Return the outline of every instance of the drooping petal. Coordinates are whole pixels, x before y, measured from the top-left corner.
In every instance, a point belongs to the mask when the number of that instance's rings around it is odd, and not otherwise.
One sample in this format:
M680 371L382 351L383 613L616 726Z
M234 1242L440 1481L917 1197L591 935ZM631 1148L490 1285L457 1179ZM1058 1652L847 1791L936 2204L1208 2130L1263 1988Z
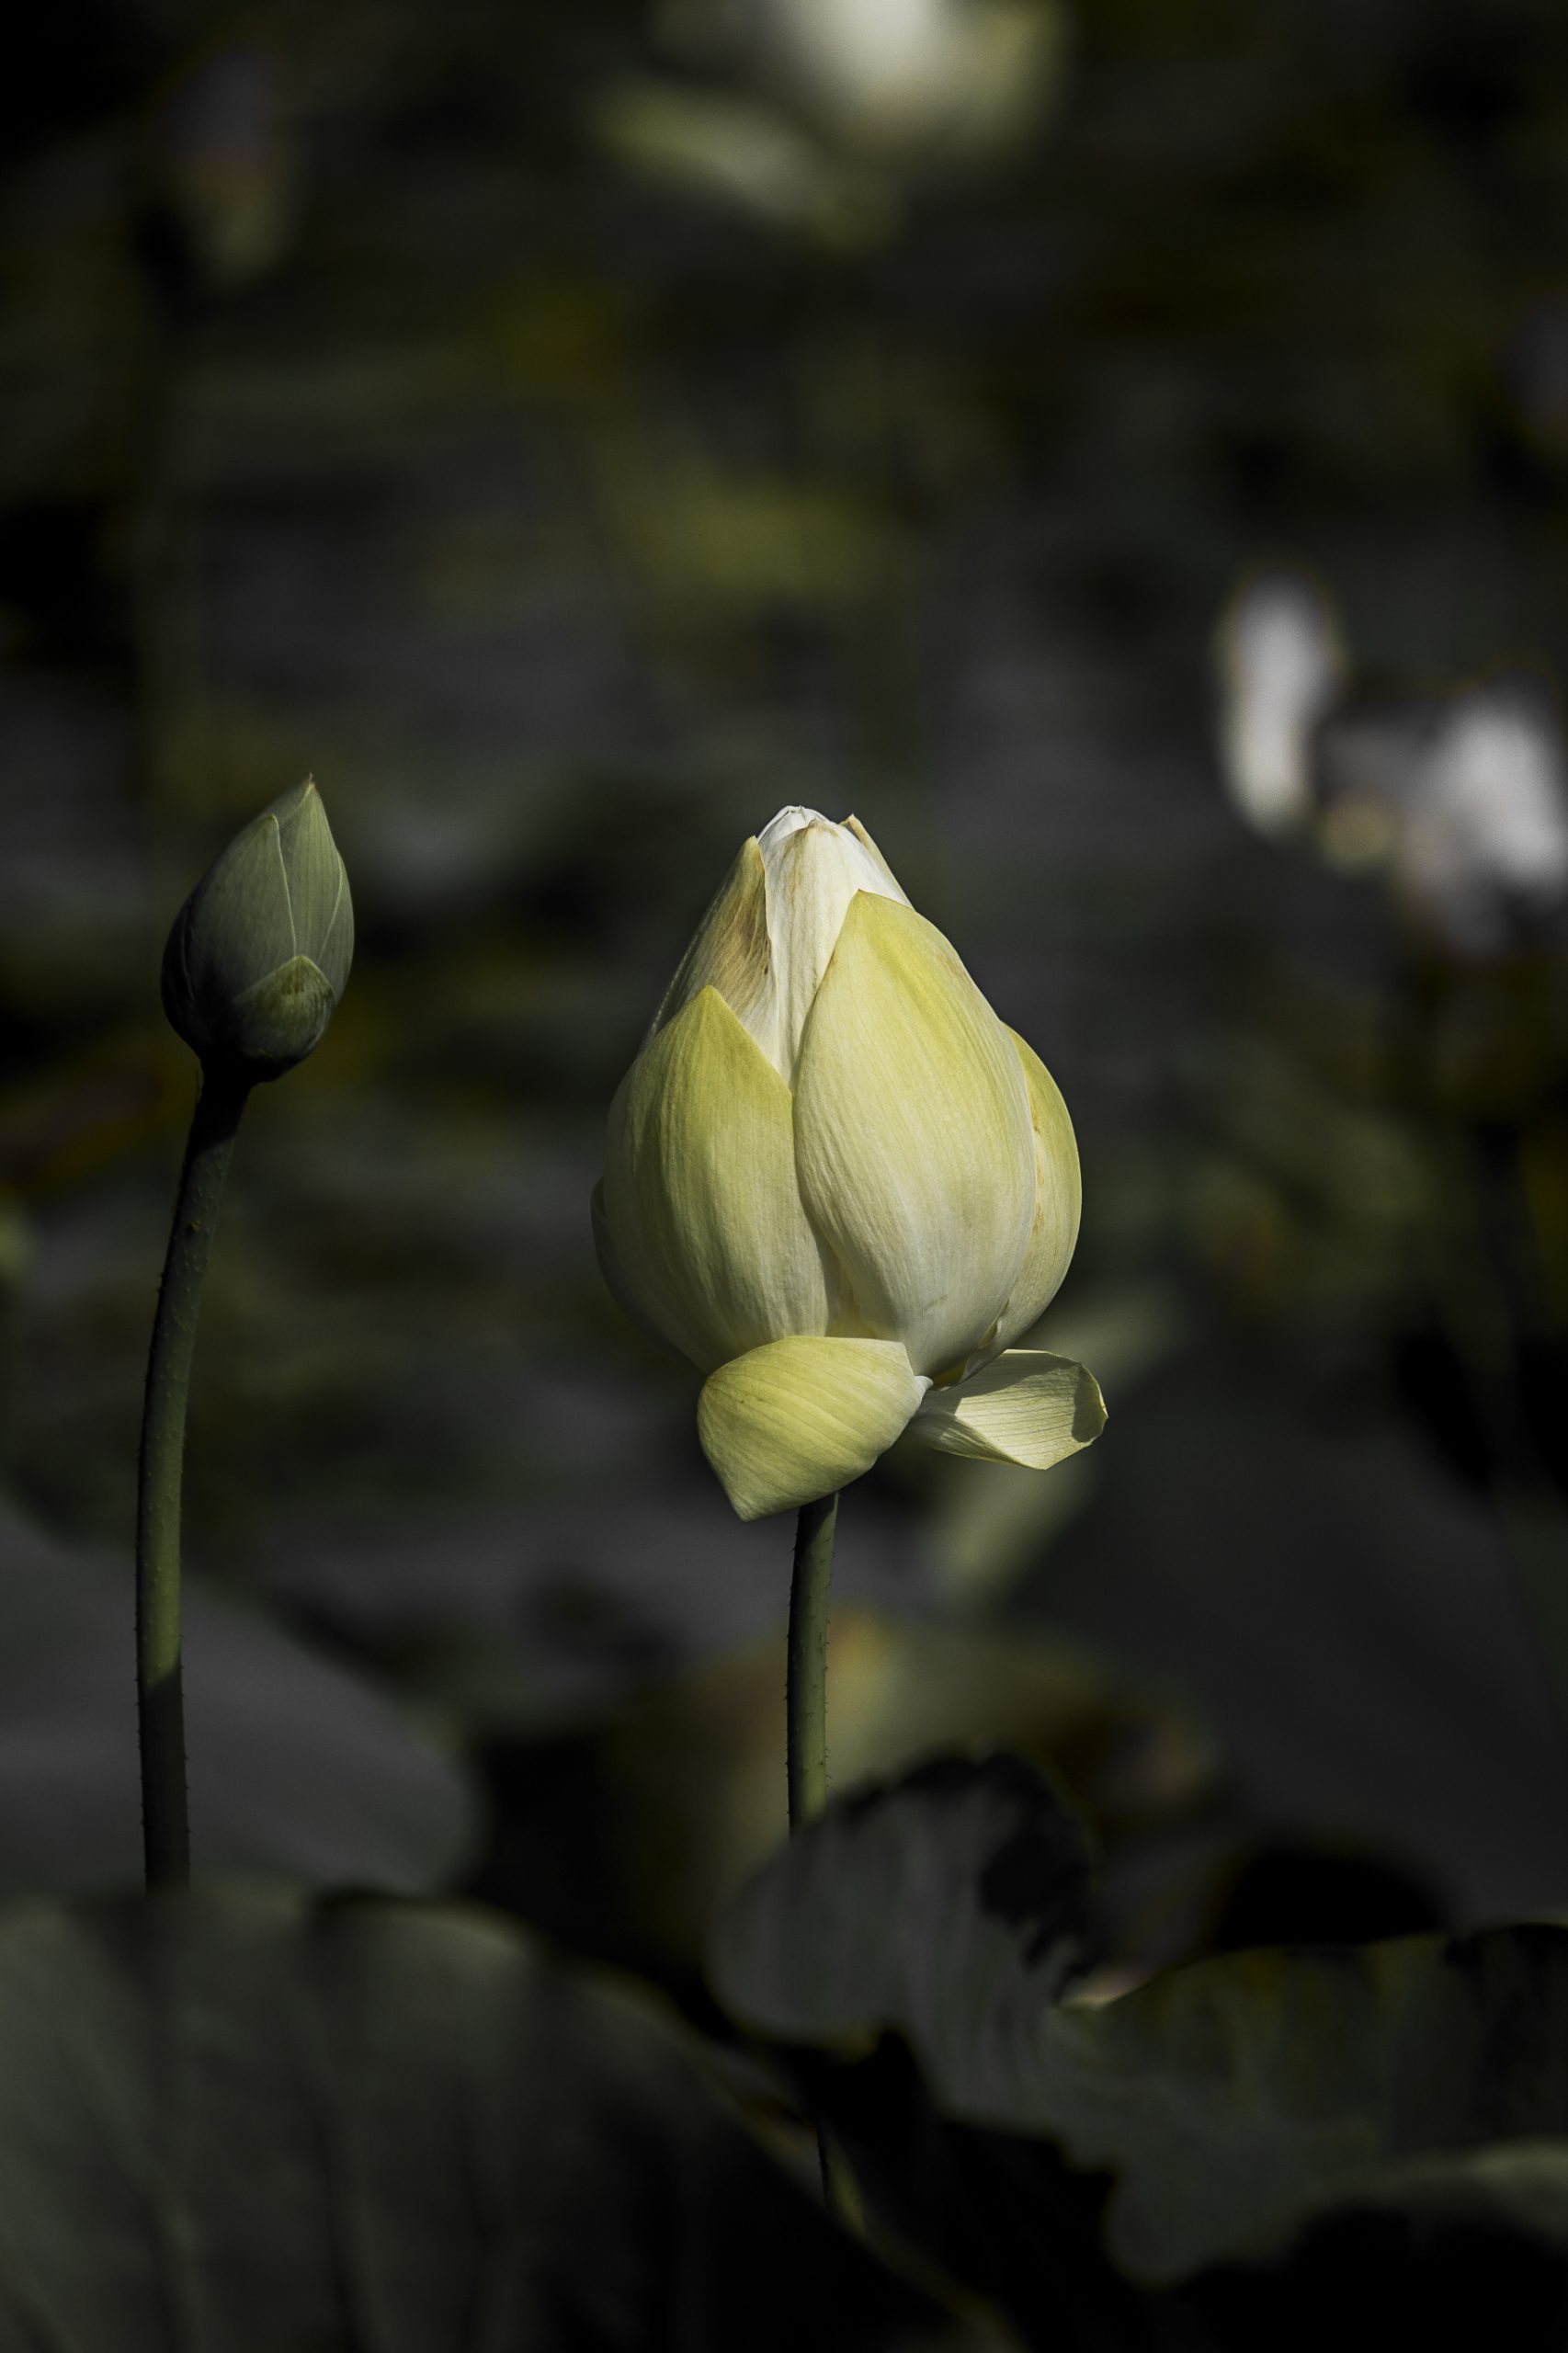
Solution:
M1035 1350L1010 1350L962 1382L929 1392L914 1424L914 1434L933 1449L957 1455L1045 1470L1093 1442L1106 1425L1105 1404L1094 1375L1073 1360Z
M804 1505L835 1491L870 1468L909 1423L929 1384L913 1371L904 1350L895 1343L848 1338L783 1338L722 1364L705 1382L699 1403L699 1436L705 1453L740 1518L750 1520Z
M830 1313L824 1256L802 1209L794 1171L790 1092L717 990L710 985L646 1045L612 1102L607 1141L602 1211L621 1278L642 1315L704 1371L784 1335L824 1333Z
M1010 1039L943 936L908 906L862 892L853 900L806 1029L795 1086L795 1143L801 1195L812 1221L843 1267L863 1321L873 1333L903 1341L916 1370L934 1375L960 1361L986 1337L1013 1291L1029 1238L1036 1207L1035 1142L1023 1068Z
M767 921L778 1020L776 1065L787 1080L794 1084L804 1028L852 902L862 892L908 904L901 889L861 827L835 824L813 811L793 806L778 813L757 839L767 876Z
M1025 1074L1033 1128L1036 1168L1036 1198L1033 1222L1024 1261L998 1324L994 1348L999 1353L1029 1330L1055 1295L1071 1262L1078 1233L1081 1208L1081 1176L1074 1134L1066 1106L1049 1071L1024 1040L1009 1030Z
M766 870L756 836L745 841L704 916L663 998L648 1034L654 1037L708 986L714 986L777 1067L775 1006L767 924Z

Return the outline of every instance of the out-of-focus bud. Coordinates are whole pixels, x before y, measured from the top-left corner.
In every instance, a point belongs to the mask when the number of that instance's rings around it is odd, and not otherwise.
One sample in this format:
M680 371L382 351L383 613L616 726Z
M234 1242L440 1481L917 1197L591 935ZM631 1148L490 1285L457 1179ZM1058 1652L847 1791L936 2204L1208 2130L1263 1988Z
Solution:
M965 164L1016 149L1041 115L1058 74L1063 44L1063 19L1051 0L749 0L744 14L760 70L835 143L883 165Z
M1068 1360L1016 1347L1057 1291L1076 1242L1080 1197L1077 1151L1062 1096L1030 1048L1000 1023L944 938L915 912L860 823L790 807L745 844L687 954L611 1108L594 1227L608 1283L635 1321L708 1375L699 1407L699 1437L736 1511L746 1519L815 1500L866 1471L907 1426L938 1449L1045 1469L1098 1435L1105 1415L1093 1378Z
M1346 665L1337 626L1325 599L1312 582L1297 572L1275 571L1256 576L1241 589L1221 623L1218 644L1221 688L1221 750L1224 779L1235 807L1256 830L1269 836L1301 829L1312 815L1313 732L1345 689Z
M175 921L165 949L162 975L163 1004L168 1021L205 1063L236 1063L254 1080L278 1077L313 1051L347 983L353 950L353 914L347 875L313 781L309 779L276 800L231 842L191 892Z
M287 247L299 210L298 172L282 57L266 39L249 33L204 47L184 61L160 96L149 121L146 157L158 254L191 290L222 294L247 285L273 267Z

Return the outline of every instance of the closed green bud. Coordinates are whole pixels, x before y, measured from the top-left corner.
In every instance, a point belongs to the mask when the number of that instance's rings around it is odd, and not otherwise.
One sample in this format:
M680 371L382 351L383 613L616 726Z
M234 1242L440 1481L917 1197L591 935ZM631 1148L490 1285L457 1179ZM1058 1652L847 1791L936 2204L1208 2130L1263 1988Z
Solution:
M162 976L163 1006L172 1026L204 1062L233 1062L256 1080L277 1077L307 1056L321 1039L347 980L354 941L352 905L347 876L312 779L281 795L234 838L198 883L177 915L165 948Z

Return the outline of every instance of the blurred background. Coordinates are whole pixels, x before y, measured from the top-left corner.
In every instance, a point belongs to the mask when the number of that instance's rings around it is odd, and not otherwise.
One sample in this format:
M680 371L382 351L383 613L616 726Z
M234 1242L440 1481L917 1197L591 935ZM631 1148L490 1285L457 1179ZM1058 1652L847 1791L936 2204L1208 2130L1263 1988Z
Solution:
M703 1923L783 1824L781 1671L789 1525L738 1526L698 1454L692 1378L646 1349L602 1291L587 1226L606 1105L737 844L786 802L854 813L1066 1092L1085 1161L1083 1243L1040 1338L1098 1372L1112 1416L1099 1445L1048 1478L895 1451L841 1513L832 1739L839 1782L944 1745L1004 1742L1062 1768L1105 1839L1107 1983L1217 1944L1381 1933L1553 1907L1568 1898L1568 815L1555 689L1568 655L1568 18L1536 0L575 0L574 6L61 4L0 89L0 1886L97 1887L136 1876L129 1562L141 1370L196 1066L160 1020L157 961L175 909L228 835L291 781L313 772L352 876L360 939L351 988L315 1059L252 1105L205 1305L187 1479L194 1827L202 1864L382 1887L468 1889L692 1995Z

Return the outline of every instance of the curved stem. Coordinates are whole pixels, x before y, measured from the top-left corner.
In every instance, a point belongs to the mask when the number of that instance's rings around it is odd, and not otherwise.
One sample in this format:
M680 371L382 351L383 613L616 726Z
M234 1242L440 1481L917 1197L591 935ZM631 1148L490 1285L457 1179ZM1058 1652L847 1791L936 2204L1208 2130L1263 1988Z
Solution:
M824 1808L827 1792L826 1738L826 1669L831 1578L838 1498L836 1493L802 1507L798 1519L790 1594L787 1656L787 1771L789 1822L791 1834Z
M180 1615L180 1517L183 1455L190 1375L202 1289L224 1180L251 1082L228 1072L207 1069L193 1114L158 1296L147 1370L139 1462L136 1560L136 1633L139 1737L146 1881L149 1888L185 1885L190 1874L184 1722Z

